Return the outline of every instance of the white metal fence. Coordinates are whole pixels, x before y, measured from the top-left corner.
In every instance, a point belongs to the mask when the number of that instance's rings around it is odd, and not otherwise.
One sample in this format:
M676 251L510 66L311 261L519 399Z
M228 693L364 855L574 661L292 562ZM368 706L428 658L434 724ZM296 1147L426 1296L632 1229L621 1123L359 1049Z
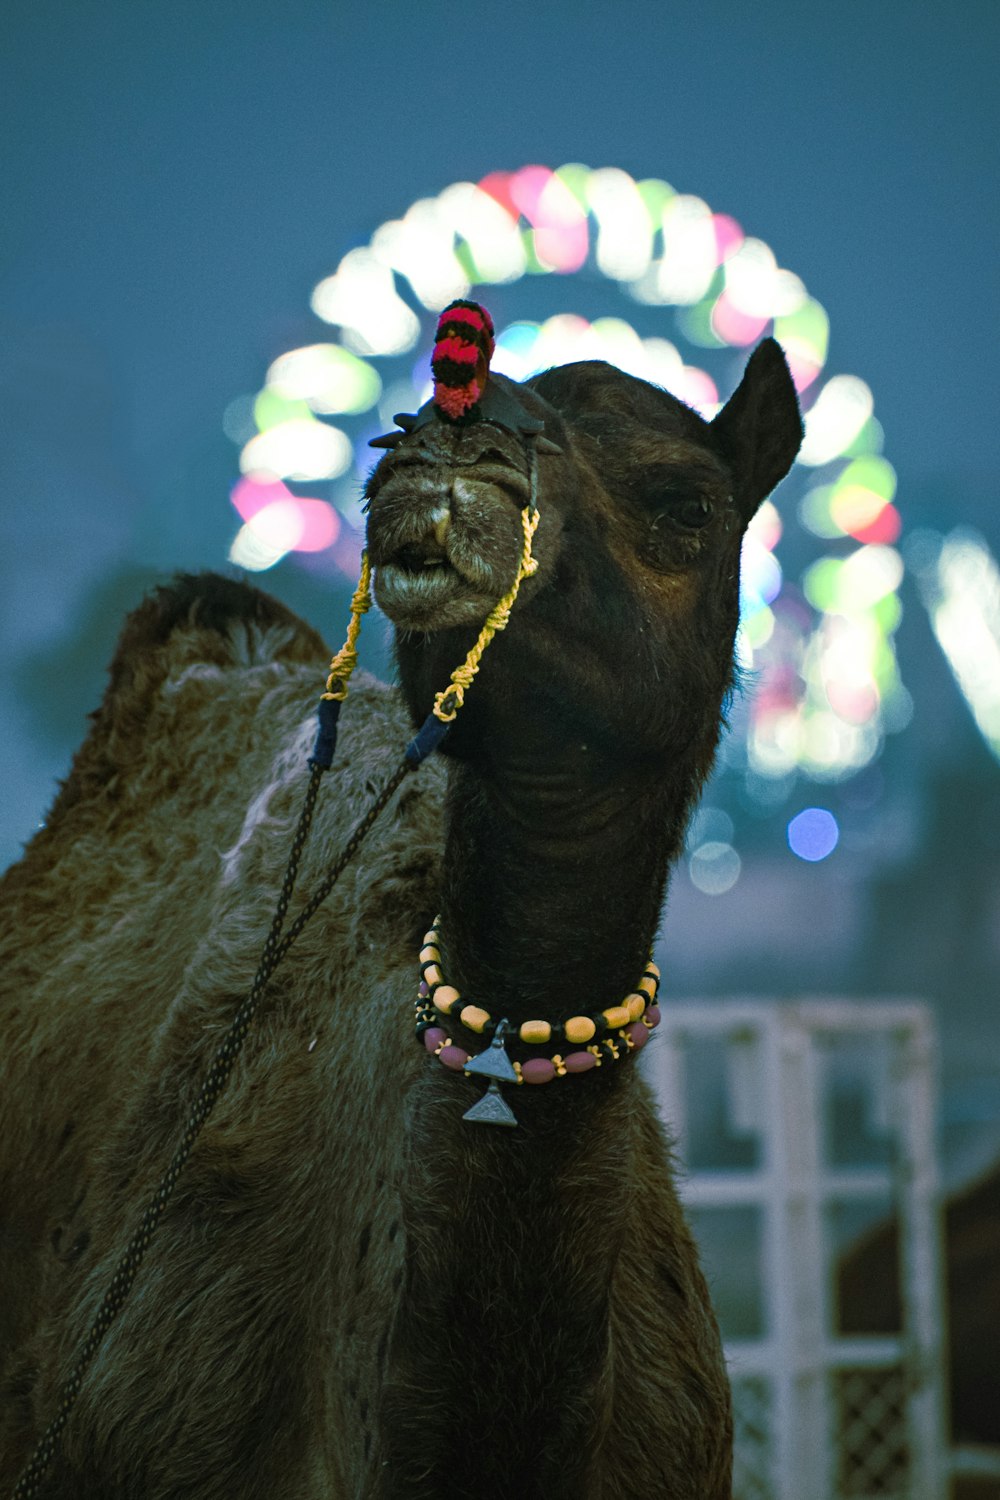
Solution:
M677 1141L682 1193L704 1258L725 1340L734 1392L736 1423L735 1500L944 1500L947 1490L939 1208L934 1145L935 1045L930 1013L919 1003L814 1001L800 1003L722 1002L667 1004L656 1045L647 1049L645 1065L660 1094L663 1113ZM867 1241L881 1246L879 1307L852 1308L842 1293L845 1256L856 1255Z

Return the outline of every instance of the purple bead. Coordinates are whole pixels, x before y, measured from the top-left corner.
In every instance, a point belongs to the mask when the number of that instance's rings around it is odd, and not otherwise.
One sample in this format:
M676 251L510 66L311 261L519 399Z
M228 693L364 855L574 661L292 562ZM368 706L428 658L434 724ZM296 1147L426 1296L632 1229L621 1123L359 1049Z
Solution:
M583 1051L577 1051L565 1056L564 1063L567 1073L573 1074L586 1072L597 1065L597 1058L591 1053Z
M661 1012L659 1006L655 1005L650 1005L645 1012L645 1018L648 1023L648 1028L655 1028L659 1023L661 1019Z
M443 1028L437 1027L430 1027L423 1034L423 1038L424 1044L427 1050L432 1053L442 1044L447 1040L447 1033Z
M626 1036L631 1040L633 1047L637 1050L641 1049L647 1042L650 1034L649 1030L641 1021L637 1021L628 1026L625 1031Z
M454 1045L449 1045L442 1048L438 1055L440 1062L445 1066L454 1071L461 1071L469 1061L470 1055L466 1050Z
M421 998L425 998L429 996L430 991L426 981L421 980L418 987L418 996Z
M522 1064L521 1072L525 1083L534 1084L541 1084L546 1083L556 1076L556 1067L548 1058L533 1058Z

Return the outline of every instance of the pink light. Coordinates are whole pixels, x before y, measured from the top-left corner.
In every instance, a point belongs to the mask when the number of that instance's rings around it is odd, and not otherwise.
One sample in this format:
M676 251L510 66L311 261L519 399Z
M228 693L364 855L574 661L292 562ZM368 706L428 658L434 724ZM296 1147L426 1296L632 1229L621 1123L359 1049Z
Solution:
M333 507L324 500L297 497L295 501L303 529L294 550L306 552L322 551L333 544L340 530L340 519Z
M510 216L515 222L519 216L519 210L511 195L512 174L504 172L495 172L489 174L478 182L478 187L494 199Z
M727 215L713 214L713 225L716 241L718 259L719 263L730 257L740 246L743 242L745 237L741 227L736 220Z
M588 251L588 239L586 221L576 226L550 226L537 228L534 233L535 249L540 262L560 273L570 273L579 269L586 259Z
M671 385L672 393L689 405L699 410L703 408L719 405L718 390L712 378L706 373L695 367L685 366L682 371L681 378Z
M266 506L293 498L285 485L279 481L268 482L247 477L242 477L233 488L230 497L233 504L242 519L246 522Z
M549 179L538 198L532 216L536 226L534 239L536 252L540 261L558 272L569 273L577 270L586 261L589 245L586 215L573 195L557 175L550 174Z
M784 352L797 393L801 394L814 382L822 368L820 364L809 357L783 345Z
M846 683L836 679L825 684L828 701L836 714L846 722L859 725L869 722L878 710L879 696L875 685L870 682L860 682Z
M748 315L740 310L728 300L726 293L722 291L713 308L710 321L713 332L720 338L731 345L744 346L754 342L764 331L771 319Z
M534 165L522 168L511 177L509 187L511 200L525 217L534 225L540 221L539 203L554 173L547 167Z
M241 518L252 525L270 544L283 546L285 550L308 552L323 551L334 543L340 530L340 518L331 505L322 499L296 496L281 482L261 482L245 476L234 486L230 497Z
M902 530L902 522L900 514L893 505L887 503L875 519L865 526L850 529L850 533L859 541L866 544L893 545L898 539Z

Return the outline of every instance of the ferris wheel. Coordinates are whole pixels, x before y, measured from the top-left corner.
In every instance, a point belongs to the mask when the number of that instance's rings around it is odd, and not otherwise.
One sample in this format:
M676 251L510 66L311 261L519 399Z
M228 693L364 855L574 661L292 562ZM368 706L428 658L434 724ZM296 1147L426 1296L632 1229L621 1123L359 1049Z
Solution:
M240 450L231 562L255 572L308 553L334 571L356 572L363 526L357 497L371 463L367 440L430 396L429 359L437 313L455 297L480 296L489 306L498 332L492 367L520 381L554 364L599 357L664 388L710 419L735 387L750 347L770 333L784 349L802 404L806 436L792 472L752 521L744 541L738 660L754 689L739 701L721 770L763 807L780 805L796 780L828 787L827 800L878 757L886 735L906 727L913 704L899 673L894 638L902 613L899 590L904 574L896 483L869 387L853 373L827 371L830 319L797 274L781 267L772 249L729 216L658 178L636 179L617 167L595 169L576 163L553 169L538 164L450 185L377 228L367 244L351 249L311 293L317 340L276 356L258 393L231 403L223 425ZM821 858L836 844L836 819L826 810L823 816L787 835L803 858ZM724 859L703 889L728 889Z

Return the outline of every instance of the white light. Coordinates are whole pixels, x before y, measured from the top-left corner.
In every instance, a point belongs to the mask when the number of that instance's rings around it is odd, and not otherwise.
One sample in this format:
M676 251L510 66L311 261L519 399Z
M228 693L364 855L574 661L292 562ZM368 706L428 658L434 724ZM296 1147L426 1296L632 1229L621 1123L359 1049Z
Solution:
M365 355L396 355L413 348L420 334L420 321L396 291L392 269L380 262L369 248L358 248L345 255L334 275L319 283L313 292L311 305L318 316L327 322L341 326L345 342L356 352Z
M653 241L653 227L641 195L633 179L625 172L616 168L594 170L588 175L586 191L588 203L598 222L597 264L603 274L614 280L633 281L643 276L650 266Z
M285 555L289 549L269 542L254 529L251 523L245 523L240 529L229 550L229 559L232 563L249 571L263 571L273 566Z
M381 393L381 379L373 367L355 355L335 344L315 344L290 351L273 362L267 373L267 387L287 401L304 400L318 413L355 413L367 410L376 403Z
M449 186L438 196L437 203L443 220L468 243L478 273L483 281L496 284L514 281L526 270L526 251L516 223L501 205L490 195L471 183L461 182Z
M738 853L728 842L710 841L697 848L690 858L688 868L692 883L705 894L720 895L731 889L738 879L741 871L741 862Z
M454 254L454 231L435 200L423 199L413 203L402 220L389 221L378 229L371 242L372 251L379 261L406 276L419 300L431 311L439 311L454 299L467 296L470 288L466 275Z
M854 441L872 415L874 403L870 388L857 376L839 375L829 380L820 392L815 403L804 417L805 435L797 461L809 466L818 466L829 462L843 453Z
M769 246L759 239L747 238L725 263L725 285L728 299L739 311L752 318L769 318L788 315L799 310L806 302L806 290L800 279L790 272L779 270L775 257Z
M718 264L718 251L712 214L707 204L699 198L689 195L677 194L665 204L662 214L664 253L657 272L657 299L670 304L691 305L699 301L707 292Z
M347 471L353 460L353 447L347 435L334 426L306 419L294 419L279 424L259 434L246 444L240 455L240 468L243 473L275 478L311 481L338 477Z
M975 533L962 529L954 531L943 543L936 565L930 564L920 574L921 590L928 605L935 633L978 726L993 754L1000 760L1000 572L988 547Z

